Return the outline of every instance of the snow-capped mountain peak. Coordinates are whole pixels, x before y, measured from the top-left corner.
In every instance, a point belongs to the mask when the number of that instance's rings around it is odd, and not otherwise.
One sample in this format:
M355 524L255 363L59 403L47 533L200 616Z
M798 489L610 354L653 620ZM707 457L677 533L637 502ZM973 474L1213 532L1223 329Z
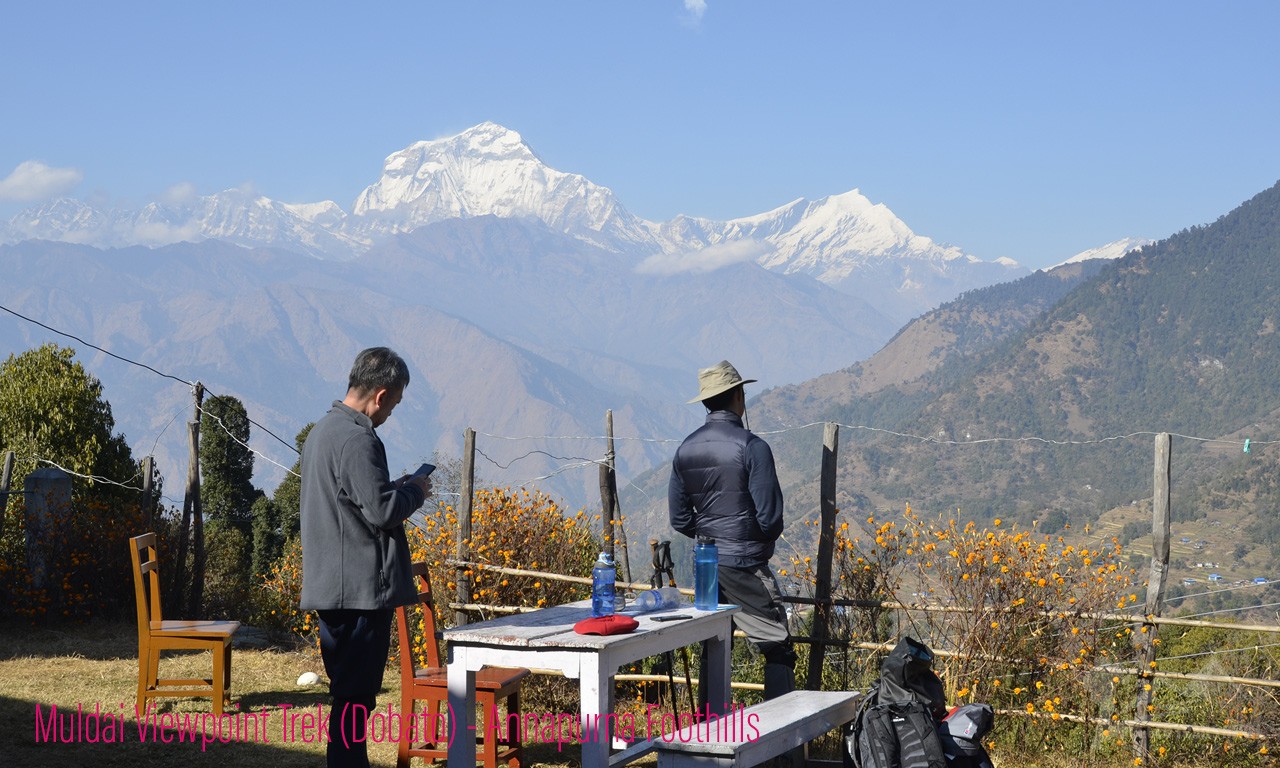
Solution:
M500 207L513 205L510 193L514 187L524 186L532 177L546 179L545 167L517 132L486 122L450 138L417 142L388 156L385 161L381 178L358 195L352 210L355 216L396 214L402 229L447 218L466 217L491 213L498 215Z
M416 143L387 157L381 178L358 196L353 207L353 226L366 233L383 234L407 231L443 219L493 215L505 218L529 217L541 220L550 227L613 248L639 244L649 239L643 225L623 209L609 189L596 185L581 175L562 172L545 165L516 132L488 121L450 138Z
M772 237L779 248L762 264L767 267L808 273L825 282L837 282L846 278L858 267L872 261L896 258L924 259L935 262L945 262L962 258L964 254L959 248L938 246L929 238L916 234L884 204L874 204L858 190L830 196L802 205L792 204L783 216L795 223ZM753 220L738 220L744 224Z
M858 189L813 200L797 199L764 213L723 221L681 215L665 223L648 222L630 215L610 190L580 175L555 169L543 162L518 132L487 121L447 138L416 142L386 157L380 177L358 195L349 215L334 203L280 203L248 189L233 189L202 197L189 188L137 210L99 210L75 201L60 201L16 217L0 230L0 243L39 238L111 247L219 239L247 246L275 246L326 258L351 259L394 235L445 220L486 216L529 219L606 250L634 257L633 265L647 264L655 256L666 273L736 263L749 254L759 265L776 272L805 275L869 300L888 316L905 320L968 289L1021 276L1026 271L1012 260L985 262L914 232L883 203L874 203Z
M1043 270L1048 271L1060 266L1096 259L1117 259L1132 251L1143 247L1156 241L1148 239L1131 237L1111 242L1102 246L1081 252L1058 264Z

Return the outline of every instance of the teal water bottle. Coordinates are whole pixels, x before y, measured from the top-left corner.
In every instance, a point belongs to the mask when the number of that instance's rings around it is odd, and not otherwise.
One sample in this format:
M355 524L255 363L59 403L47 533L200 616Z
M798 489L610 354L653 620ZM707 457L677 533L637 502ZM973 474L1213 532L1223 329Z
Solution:
M592 600L591 615L596 618L615 614L616 598L615 584L616 580L616 569L612 556L605 552L601 552L593 568L592 575Z
M696 608L702 610L716 610L718 606L718 551L713 538L699 536L694 551L695 595L694 603Z

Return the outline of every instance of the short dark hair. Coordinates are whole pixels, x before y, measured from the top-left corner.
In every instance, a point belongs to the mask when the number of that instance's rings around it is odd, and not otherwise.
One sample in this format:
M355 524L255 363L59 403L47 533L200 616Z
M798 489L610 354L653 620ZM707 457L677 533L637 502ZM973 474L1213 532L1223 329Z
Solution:
M398 354L386 347L376 347L363 350L357 355L350 372L348 382L348 389L360 392L369 392L381 389L403 389L409 382L410 376L407 364Z
M718 394L703 400L702 402L707 409L712 412L723 410L729 410L733 403L734 396L737 391L742 389L742 384L738 385Z

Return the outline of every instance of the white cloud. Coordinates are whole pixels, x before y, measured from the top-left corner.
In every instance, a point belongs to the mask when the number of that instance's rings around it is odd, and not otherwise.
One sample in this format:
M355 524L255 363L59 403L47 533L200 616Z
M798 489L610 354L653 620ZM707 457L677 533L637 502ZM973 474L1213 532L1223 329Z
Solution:
M684 0L684 8L689 14L692 21L696 23L700 21L705 13L707 7L706 0Z
M190 182L181 182L172 186L163 192L159 197L159 202L169 205L181 205L193 202L199 198L196 186Z
M149 246L155 246L166 245L178 242L193 242L201 239L201 230L199 222L191 221L183 224L174 225L161 222L142 222L135 225L131 231L131 240Z
M646 274L671 275L686 272L698 274L708 273L732 264L758 260L774 250L769 244L755 241L739 241L730 243L710 246L699 251L670 254L656 254L647 258L636 267L635 272Z
M0 181L0 201L33 201L51 198L71 189L80 183L83 178L82 172L72 168L52 168L39 161L29 160L18 165L9 176Z

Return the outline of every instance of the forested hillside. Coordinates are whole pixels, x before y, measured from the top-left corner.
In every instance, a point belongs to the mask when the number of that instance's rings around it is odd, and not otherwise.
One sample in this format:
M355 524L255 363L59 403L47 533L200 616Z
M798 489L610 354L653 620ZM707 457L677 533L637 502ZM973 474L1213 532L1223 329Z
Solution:
M1276 543L1274 475L1280 447L1267 444L1280 434L1275 408L1280 404L1280 301L1280 186L1275 186L1211 224L1185 230L1102 267L1097 274L1060 297L1044 293L1042 314L1034 316L1035 303L1017 300L1027 322L1019 331L982 321L1008 312L1015 297L1002 286L976 291L920 319L870 360L835 376L765 393L752 407L756 431L786 429L817 420L841 422L840 481L842 506L892 508L909 501L918 509L941 513L961 508L968 519L1003 517L1052 529L1098 521L1108 509L1138 505L1151 494L1152 432L1175 432L1175 516L1205 518L1214 503L1231 527L1255 534L1247 546ZM818 440L812 430L790 431L771 437L801 514L816 498ZM1254 444L1247 456L1240 449L1246 437ZM1226 438L1225 444L1189 438Z

